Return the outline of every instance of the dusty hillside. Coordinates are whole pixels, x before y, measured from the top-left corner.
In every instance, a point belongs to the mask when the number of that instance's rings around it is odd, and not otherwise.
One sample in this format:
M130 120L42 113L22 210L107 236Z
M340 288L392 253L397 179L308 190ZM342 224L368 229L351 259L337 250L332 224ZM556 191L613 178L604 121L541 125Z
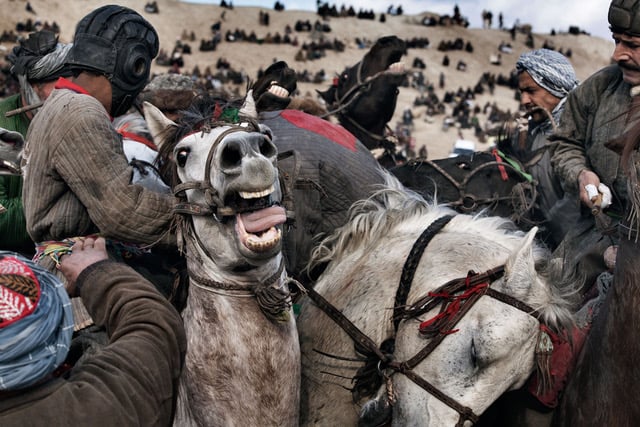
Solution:
M319 17L313 12L287 10L283 12L258 8L240 7L230 10L218 6L186 3L176 0L157 0L159 14L144 13L145 0L122 0L117 3L136 9L155 26L161 38L161 48L170 52L184 31L195 33L196 41L191 43L193 54L184 56L185 64L183 71L189 73L197 63L202 70L207 66L214 68L219 57L225 57L234 69L243 70L251 77L255 77L258 69L267 67L274 59L286 60L293 68L314 73L322 68L330 77L355 63L366 53L355 45L355 37L374 41L381 36L394 35L406 39L428 37L431 47L424 49L410 49L404 61L409 68L417 56L426 63L425 78L436 85L441 71L446 72L446 86L444 90L435 89L441 99L445 90L473 87L483 72L508 75L520 53L527 50L524 34L518 34L513 42L509 32L497 30L469 29L458 27L427 27L419 24L421 16L387 16L385 22L347 18L333 18L326 22L332 30L324 35L331 39L336 38L346 43L347 49L343 53L328 52L326 57L315 61L295 62L294 57L299 48L283 44L221 43L214 52L198 52L200 39L212 38L211 25L220 20L223 10L222 33L239 28L249 32L253 30L258 37L264 37L268 32L284 34L286 24L293 26L297 20L315 22ZM94 0L30 0L34 13L25 11L27 0L0 0L4 16L0 23L0 31L13 30L18 22L24 22L29 18L51 23L56 22L61 29L60 41L70 42L77 21L92 9L109 2ZM557 49L572 50L571 60L581 81L608 63L613 46L611 41L585 35L560 34L555 36L534 33L534 47L540 48L546 40L552 41ZM430 158L445 157L457 135L454 130L442 131L442 116L436 116L431 124L423 119L423 107L414 107L414 113L422 116L415 120L414 136L418 145L427 144ZM518 108L512 91L498 85L493 97L487 94L475 98L479 105L495 101L502 109L514 111ZM441 40L452 40L458 37L473 44L474 52L452 51L447 53L451 60L450 67L442 67L443 53L436 49ZM418 93L415 89L402 88L392 127L399 118L405 107L411 107ZM511 54L502 53L502 65L490 65L489 56L497 53L500 42L510 42L514 48ZM303 92L325 89L331 82L318 85L299 84ZM259 11L269 12L270 26L259 25ZM311 40L310 33L294 33L301 43ZM460 59L467 63L467 71L455 71L455 65ZM462 131L466 139L474 139L471 129ZM154 72L165 72L167 67L154 66ZM11 45L4 44L3 49L9 49Z

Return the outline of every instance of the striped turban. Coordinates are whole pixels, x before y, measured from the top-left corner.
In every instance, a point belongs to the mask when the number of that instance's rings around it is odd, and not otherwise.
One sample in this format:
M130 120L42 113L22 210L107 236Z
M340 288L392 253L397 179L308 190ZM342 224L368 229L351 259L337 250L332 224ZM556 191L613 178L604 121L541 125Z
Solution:
M561 99L567 96L569 92L575 88L579 83L575 74L574 68L566 57L562 53L547 49L538 49L521 54L516 64L516 68L518 75L525 70L539 86L543 88L556 97Z
M64 361L68 353L74 326L73 317L70 300L62 283L55 275L20 255L12 252L0 251L0 390L15 390L30 386L54 372Z
M11 72L19 81L21 94L28 105L36 104L42 101L32 87L31 83L54 81L61 77L67 77L71 75L71 70L65 66L65 60L72 44L66 44L58 43L56 35L49 31L44 30L30 34L28 39L21 41L20 45L15 47L7 58L12 63Z

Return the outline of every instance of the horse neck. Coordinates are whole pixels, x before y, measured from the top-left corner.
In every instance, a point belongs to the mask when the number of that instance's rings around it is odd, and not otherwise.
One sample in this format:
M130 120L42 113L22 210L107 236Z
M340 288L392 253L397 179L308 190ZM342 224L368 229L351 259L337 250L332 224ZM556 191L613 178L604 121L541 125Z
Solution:
M278 322L268 319L260 308L252 288L277 274L282 258L281 253L264 265L242 275L223 271L201 248L186 258L190 276L190 288L186 306L182 313L188 342L188 350L181 379L175 425L195 426L258 425L294 425L298 417L300 355L295 320L291 309L287 321ZM208 280L220 282L220 288L191 277L193 273ZM274 286L284 286L286 272L282 271ZM225 285L232 285L230 289L224 289ZM244 289L233 290L234 286Z

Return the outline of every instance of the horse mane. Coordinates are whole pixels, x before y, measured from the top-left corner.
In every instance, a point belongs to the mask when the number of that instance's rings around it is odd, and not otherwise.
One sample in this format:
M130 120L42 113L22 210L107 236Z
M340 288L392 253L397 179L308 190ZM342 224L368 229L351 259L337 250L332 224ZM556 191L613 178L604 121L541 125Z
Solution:
M175 164L171 160L173 151L178 142L188 134L198 131L207 131L218 126L227 125L231 122L221 117L215 118L216 107L219 111L229 111L235 109L239 109L242 103L242 98L231 98L222 93L216 93L212 94L206 94L197 96L187 110L182 110L180 117L176 124L179 126L166 128L162 137L165 142L160 146L158 158L162 160L160 171L161 174L171 186L177 185L178 181Z
M495 238L521 240L525 233L517 228L511 219L494 216L487 216L485 212L480 212L474 215L462 215L447 206L425 200L421 195L404 187L396 177L385 171L385 183L368 198L354 203L349 211L349 221L332 234L323 238L313 251L309 265L309 269L335 259L340 259L358 247L366 247L369 243L385 237L391 229L398 227L414 218L430 215L435 219L444 215L457 215L454 219L456 231L461 231L482 229L484 233L495 236ZM545 292L527 302L539 313L541 321L554 330L559 331L574 325L573 312L579 301L579 279L574 275L570 276L563 270L562 258L552 258L551 252L543 245L534 242L533 251L536 272L549 284Z
M141 136L150 141L153 140L146 121L143 115L136 111L129 113L114 118L113 123L113 127L119 132L124 131Z

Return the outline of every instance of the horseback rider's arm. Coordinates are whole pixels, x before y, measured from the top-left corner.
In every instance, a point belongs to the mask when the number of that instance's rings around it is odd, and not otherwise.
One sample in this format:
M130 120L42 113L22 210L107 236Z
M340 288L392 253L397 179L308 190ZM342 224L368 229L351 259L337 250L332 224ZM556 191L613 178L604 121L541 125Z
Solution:
M172 218L172 210L176 200L172 196L155 192L138 185L131 183L132 171L124 154L120 137L107 121L96 119L95 114L85 113L71 123L62 143L57 144L54 154L56 169L75 196L85 208L91 220L105 237L123 241L143 243L154 243L167 234Z
M80 272L75 282L78 291L96 324L104 326L109 336L109 343L96 354L88 356L81 366L73 370L68 382L72 393L86 391L78 399L85 399L85 416L91 416L91 408L95 411L95 419L104 419L101 415L106 416L113 425L135 424L140 425L168 425L172 415L179 377L186 350L186 339L180 315L155 288L152 284L126 265L108 260L103 260L91 264ZM63 272L66 262L72 261L76 249L70 255L62 258ZM97 247L100 241L104 250L104 238L94 241ZM93 403L100 408L92 408Z

